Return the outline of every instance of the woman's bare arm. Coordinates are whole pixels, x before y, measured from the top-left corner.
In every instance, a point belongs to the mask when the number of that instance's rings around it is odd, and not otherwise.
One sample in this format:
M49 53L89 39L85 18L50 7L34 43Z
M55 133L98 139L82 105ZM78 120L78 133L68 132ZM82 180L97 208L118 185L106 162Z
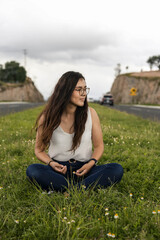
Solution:
M92 154L92 158L96 158L94 159L99 160L103 153L104 149L103 137L100 123L99 118L96 112L93 108L90 108L92 120L92 143L93 141L94 150ZM95 165L95 161L93 160L90 161L84 165L79 169L76 171L76 175L78 176L82 176L88 173L93 166Z
M96 112L93 108L90 108L92 119L92 139L94 150L92 156L92 158L96 158L94 159L99 160L101 157L104 151L104 149L103 136L101 127L99 118Z
M46 164L48 164L51 159L48 155L43 149L42 151L42 146L40 146L39 141L40 136L42 132L42 129L41 124L43 123L44 117L43 115L42 115L39 121L38 126L36 137L35 148L35 154L37 158L41 161Z
M52 160L48 155L43 149L41 145L40 144L39 138L40 138L42 131L42 129L41 124L42 124L44 120L44 116L42 115L39 121L38 126L36 137L35 150L35 154L38 159L44 163L47 164L50 162L50 165L55 171L65 174L67 170L66 166L64 166L58 163L53 161L51 163L50 161Z

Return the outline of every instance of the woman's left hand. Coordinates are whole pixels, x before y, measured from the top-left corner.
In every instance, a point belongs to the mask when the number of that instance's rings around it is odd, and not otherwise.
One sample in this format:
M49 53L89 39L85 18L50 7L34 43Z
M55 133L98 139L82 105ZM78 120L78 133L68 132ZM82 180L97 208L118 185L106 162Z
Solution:
M95 164L95 162L93 161L91 161L85 164L79 169L77 170L75 174L78 176L83 176L87 174Z

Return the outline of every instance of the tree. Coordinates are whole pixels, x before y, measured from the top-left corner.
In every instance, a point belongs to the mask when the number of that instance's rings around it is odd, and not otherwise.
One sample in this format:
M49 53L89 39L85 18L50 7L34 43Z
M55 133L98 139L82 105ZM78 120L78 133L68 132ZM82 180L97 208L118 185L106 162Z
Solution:
M128 71L129 67L130 66L126 66L126 71Z
M158 56L153 56L148 58L147 62L150 66L150 70L152 70L152 68L155 64L156 68L157 66L160 71L160 55L156 55Z
M26 79L26 71L24 67L21 67L19 63L14 61L9 62L5 63L5 67L4 70L2 66L0 69L0 80L4 82L21 82L21 83L25 81Z

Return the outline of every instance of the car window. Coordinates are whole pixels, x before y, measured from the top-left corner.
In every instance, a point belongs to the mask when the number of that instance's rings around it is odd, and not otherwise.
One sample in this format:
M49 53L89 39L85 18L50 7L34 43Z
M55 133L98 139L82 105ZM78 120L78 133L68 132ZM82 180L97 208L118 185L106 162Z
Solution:
M106 96L108 95L104 96L104 98L112 98L112 96Z

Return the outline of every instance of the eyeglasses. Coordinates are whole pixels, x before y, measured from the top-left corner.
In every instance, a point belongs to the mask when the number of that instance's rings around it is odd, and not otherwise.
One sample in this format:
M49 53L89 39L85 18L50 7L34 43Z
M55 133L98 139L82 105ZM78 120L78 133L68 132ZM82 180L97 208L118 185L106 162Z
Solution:
M74 90L80 93L79 94L79 95L83 95L85 91L86 94L87 96L90 90L90 88L75 88Z

